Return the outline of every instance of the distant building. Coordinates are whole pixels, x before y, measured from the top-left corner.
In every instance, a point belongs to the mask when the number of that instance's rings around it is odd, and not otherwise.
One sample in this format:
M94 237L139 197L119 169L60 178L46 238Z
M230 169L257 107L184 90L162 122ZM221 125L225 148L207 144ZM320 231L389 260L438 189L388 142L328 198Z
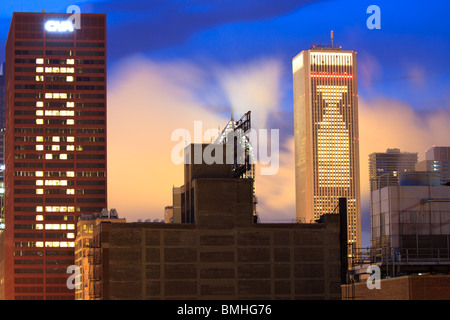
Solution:
M369 155L369 168L370 192L389 185L398 185L399 174L405 172L414 172L418 159L418 153L402 152L397 148L386 149L386 152L374 152Z
M231 167L227 165L209 165L202 163L186 165L184 185L180 190L182 223L112 223L100 220L93 230L93 258L89 267L99 271L93 275L98 281L94 286L91 297L104 300L125 299L267 299L340 299L343 270L341 268L341 249L347 245L341 246L341 235L346 233L346 226L340 229L340 214L325 214L317 223L269 224L255 223L253 212L253 180L246 178L236 178L232 176ZM187 147L189 157L195 149L193 145ZM208 145L200 145L197 150L204 150Z
M93 300L94 296L95 288L98 287L100 272L98 264L93 263L99 256L100 252L98 252L94 255L93 235L96 228L101 222L116 223L124 223L127 221L123 218L119 218L117 212L113 209L109 212L105 209L99 213L93 214L85 214L80 217L77 224L77 235L75 245L75 263L80 269L80 287L75 289L75 300Z
M372 191L371 231L371 248L366 252L356 255L352 262L355 279L361 278L369 264L380 267L383 278L412 274L426 273L435 274L450 274L450 186L444 186L440 184L439 174L430 173L409 172L411 173L400 173L398 185L391 185Z
M446 146L447 147L433 147L426 151L426 160L417 163L415 167L416 171L426 171L439 173L441 181L441 185L450 184L450 147Z
M315 46L310 49L303 51L292 60L293 76L294 111L296 204L296 217L303 222L312 222L323 214L330 213L335 210L341 197L347 198L348 204L348 243L357 247L361 247L361 238L359 156L358 101L356 52L343 50L339 47L321 46Z
M169 223L173 222L173 206L166 206L164 210L164 221L165 223Z

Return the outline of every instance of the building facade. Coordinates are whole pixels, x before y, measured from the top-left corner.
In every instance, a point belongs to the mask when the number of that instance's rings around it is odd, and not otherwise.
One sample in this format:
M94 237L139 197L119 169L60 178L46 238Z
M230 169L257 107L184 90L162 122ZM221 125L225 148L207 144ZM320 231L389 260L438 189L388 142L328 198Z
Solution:
M88 269L92 269L96 281L89 299L111 300L172 299L182 300L203 299L215 299L231 300L244 299L340 299L342 275L341 262L341 239L340 216L336 214L323 215L318 223L267 224L255 222L253 214L253 179L233 177L232 165L208 165L201 163L186 165L185 183L181 189L183 199L189 198L188 204L181 210L183 218L190 217L179 223L156 223L152 222L114 223L100 220L93 229L93 259ZM195 150L195 146L187 146L190 151ZM204 150L206 145L200 145L199 150Z
M5 160L5 63L0 65L0 230L4 229L4 204L5 198L4 200L5 192L4 178Z
M12 19L6 46L6 144L5 285L5 299L74 299L74 292L66 287L67 267L74 264L74 246L77 219L81 214L97 212L107 207L106 173L106 16L102 14L81 14L78 28L69 20L70 14L43 13L14 13Z
M450 300L450 275L429 275L425 274L419 275L407 275L399 277L380 280L379 289L369 289L366 282L355 283L342 286L342 300L349 300L422 300Z
M98 264L96 262L100 256L98 251L95 255L94 243L93 241L94 229L99 226L102 222L117 223L125 223L126 219L118 217L117 211L113 209L109 212L105 208L101 212L93 214L85 214L80 217L77 223L77 235L75 245L75 264L79 269L79 278L72 281L74 285L78 283L78 287L75 285L75 300L94 300L94 294L100 280L100 270Z
M439 173L442 185L450 184L450 147L446 146L442 146L438 147L435 146L426 151L426 160L417 163L415 167L416 171L425 171Z
M405 152L401 152L400 149L394 148L396 149L387 149L385 153L377 152L369 154L369 168L370 190L373 191L386 186L398 184L400 174L404 172L415 172L415 167L418 161L418 153Z
M359 161L358 110L358 101L356 59L356 52L350 51L345 51L335 47L314 47L301 53L292 60L293 70L295 148L296 212L297 219L303 222L311 222L317 219L320 215L333 212L336 208L340 197L345 197L348 201L348 242L360 248L361 242Z
M449 251L450 231L450 186L444 186L440 185L439 175L428 173L401 173L399 184L384 187L372 192L372 237L372 248L388 247L400 250L407 249L416 254L430 250L444 249Z

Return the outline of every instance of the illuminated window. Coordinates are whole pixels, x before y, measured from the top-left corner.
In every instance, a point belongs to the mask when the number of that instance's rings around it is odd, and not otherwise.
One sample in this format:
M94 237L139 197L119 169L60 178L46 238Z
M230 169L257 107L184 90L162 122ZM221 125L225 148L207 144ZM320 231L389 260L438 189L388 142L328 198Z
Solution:
M42 76L38 76L38 74L35 78L36 81L44 81L44 76L40 75Z
M61 112L60 110L60 116L74 116L74 111L66 111L62 110Z
M75 193L74 189L67 189L66 192L68 194L75 194Z
M43 136L37 136L36 139L37 142L43 142L44 138L43 140Z
M36 229L38 230L42 230L44 228L43 225L44 224L36 224Z
M43 207L41 206L37 206L36 208L36 212L43 212ZM43 217L39 215L37 217L36 215L36 220L40 221L39 220L38 217Z
M72 136L68 136L67 138L67 142L74 142L74 137Z
M66 63L69 64L73 65L74 63L74 59L68 59L67 58Z
M74 125L74 120L72 119L68 119L67 121L67 125Z
M67 76L66 79L67 82L73 82L73 76Z
M51 154L46 154L45 157L45 159L53 159L53 155Z
M45 180L45 185L50 186L67 186L67 180Z
M60 142L60 137L58 136L53 136L52 138L52 142Z
M74 177L74 171L68 171L67 174L68 177Z
M44 184L43 181L44 180L36 180L36 185L38 186L42 186Z
M67 102L66 105L66 107L71 108L75 107L74 106L74 102Z
M57 116L59 115L59 111L57 110L45 110L45 115L48 116Z
M36 107L43 107L43 102L41 101L37 101L36 103Z
M36 71L37 73L41 73L44 72L44 68L42 67L36 67Z
M36 194L43 194L43 189L36 189Z
M37 58L36 60L36 64L43 64L44 63L44 59L42 58Z
M35 174L37 177L43 177L43 171L36 171Z
M36 145L36 150L39 151L43 151L44 147L43 145Z
M72 145L68 145L66 149L68 151L74 151L74 146Z
M36 247L43 247L44 245L45 244L41 241L37 241L39 242L36 242Z
M37 110L36 112L36 116L43 116L44 114L43 110Z
M67 233L67 238L71 239L75 238L75 237L74 233Z
M52 145L52 151L59 151L60 150L60 146L58 145Z
M62 160L67 160L67 154L60 154L59 158Z
M36 221L43 221L44 220L43 215L36 215ZM42 212L42 208L41 206L41 211L38 212Z
M38 125L42 125L44 121L43 119L36 119L36 124Z

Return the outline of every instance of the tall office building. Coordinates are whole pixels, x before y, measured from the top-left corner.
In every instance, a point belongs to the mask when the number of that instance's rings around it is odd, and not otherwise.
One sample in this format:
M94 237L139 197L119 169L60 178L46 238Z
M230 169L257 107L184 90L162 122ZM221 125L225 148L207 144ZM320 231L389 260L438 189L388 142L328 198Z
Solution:
M418 153L405 152L401 152L400 149L395 148L391 149L387 149L385 153L379 152L374 152L369 155L369 170L370 190L371 192L380 188L383 188L390 185L397 185L399 181L399 174L406 172L414 172L418 159Z
M6 45L6 160L5 294L6 299L74 299L74 292L67 287L67 267L74 264L74 245L77 219L80 215L98 212L107 206L106 173L106 16L102 14L81 14L76 21L70 21L70 14L43 13L14 13Z
M450 184L450 147L446 146L441 146L439 147L435 146L426 151L426 159L418 163L417 163L415 167L416 171L430 171L434 172L439 173L442 186Z
M358 123L358 104L356 61L356 52L342 50L336 47L314 47L309 50L302 51L293 60L294 125L295 135L296 203L296 217L303 222L310 222L318 219L320 215L335 211L340 197L346 197L348 204L348 242L359 247L361 243L360 208L359 152Z
M4 179L5 157L4 150L5 144L4 146L5 132L5 119L4 121L5 113L5 63L0 64L0 233L4 228L4 190L5 192Z

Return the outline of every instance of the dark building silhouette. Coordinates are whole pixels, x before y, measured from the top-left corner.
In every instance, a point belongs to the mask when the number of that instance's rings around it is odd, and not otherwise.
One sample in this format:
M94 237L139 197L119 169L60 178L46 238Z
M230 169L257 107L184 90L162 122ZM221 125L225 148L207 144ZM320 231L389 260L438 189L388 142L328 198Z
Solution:
M336 214L324 215L317 223L268 224L255 222L253 214L253 180L246 178L234 178L229 165L210 165L203 164L185 164L185 178L182 195L184 202L184 223L115 223L111 219L97 220L92 231L92 249L85 261L90 262L83 269L83 279L91 277L89 299L308 299L339 299L342 278L341 259L340 216ZM204 150L207 145L200 145L199 150ZM77 243L85 236L80 233ZM196 146L188 146L189 151ZM80 220L79 225L87 223Z

